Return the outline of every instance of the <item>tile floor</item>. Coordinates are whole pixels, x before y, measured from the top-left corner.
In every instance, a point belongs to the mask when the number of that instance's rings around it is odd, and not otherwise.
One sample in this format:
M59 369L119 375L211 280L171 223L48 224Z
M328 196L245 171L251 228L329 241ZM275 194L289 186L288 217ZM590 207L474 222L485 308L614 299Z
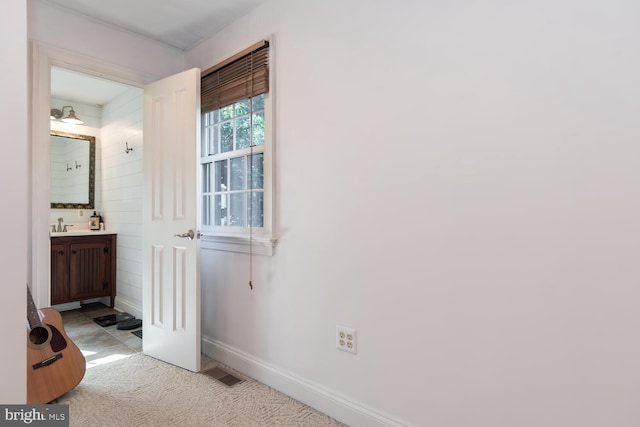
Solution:
M142 351L142 339L130 332L142 329L126 330L118 330L116 325L101 327L92 320L96 317L116 313L118 312L100 303L93 303L84 305L78 309L61 312L64 328L67 335L80 349L85 356L88 367Z

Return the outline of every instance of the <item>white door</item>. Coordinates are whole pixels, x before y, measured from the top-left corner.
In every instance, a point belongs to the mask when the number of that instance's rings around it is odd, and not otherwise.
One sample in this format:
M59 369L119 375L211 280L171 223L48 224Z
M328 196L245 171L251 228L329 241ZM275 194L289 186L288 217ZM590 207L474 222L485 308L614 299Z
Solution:
M197 181L199 166L197 156L200 131L200 69L192 69L145 86L144 105L144 132L143 155L144 184L143 217L143 352L148 355L195 372L200 371L200 356L201 352L199 242L196 229L198 212ZM177 236L192 233L192 238Z

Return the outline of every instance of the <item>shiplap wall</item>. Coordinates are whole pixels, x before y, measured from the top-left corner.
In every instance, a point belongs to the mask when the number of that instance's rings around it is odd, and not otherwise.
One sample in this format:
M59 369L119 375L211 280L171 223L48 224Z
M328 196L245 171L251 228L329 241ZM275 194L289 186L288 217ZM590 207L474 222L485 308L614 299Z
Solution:
M143 104L143 90L138 88L132 88L103 107L101 138L101 167L102 177L98 203L101 207L105 229L117 232L117 288L116 307L138 317L142 316L142 188L143 181L142 170ZM128 153L125 152L126 143L134 150Z

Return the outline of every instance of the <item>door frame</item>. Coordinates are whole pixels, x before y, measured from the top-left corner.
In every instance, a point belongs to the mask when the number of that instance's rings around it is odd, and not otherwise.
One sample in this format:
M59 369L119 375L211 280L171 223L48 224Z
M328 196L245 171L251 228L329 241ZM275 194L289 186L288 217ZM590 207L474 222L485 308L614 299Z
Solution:
M50 307L50 250L49 227L50 195L50 169L49 120L51 105L51 67L55 66L118 82L143 89L145 84L158 80L161 76L139 72L97 60L94 58L72 52L36 41L30 41L30 67L31 93L30 118L31 174L30 180L31 200L31 226L30 233L31 251L28 280L31 287L33 298L37 307Z

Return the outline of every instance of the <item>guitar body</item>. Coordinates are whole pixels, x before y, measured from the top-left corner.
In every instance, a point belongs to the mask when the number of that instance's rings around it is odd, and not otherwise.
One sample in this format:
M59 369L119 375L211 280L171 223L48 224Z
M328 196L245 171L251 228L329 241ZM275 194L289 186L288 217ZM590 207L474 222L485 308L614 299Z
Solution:
M45 316L37 326L31 326L27 338L27 404L45 404L61 396L78 385L84 376L86 369L86 361L79 348L69 339L64 331L61 314L53 308L45 308L40 310Z

